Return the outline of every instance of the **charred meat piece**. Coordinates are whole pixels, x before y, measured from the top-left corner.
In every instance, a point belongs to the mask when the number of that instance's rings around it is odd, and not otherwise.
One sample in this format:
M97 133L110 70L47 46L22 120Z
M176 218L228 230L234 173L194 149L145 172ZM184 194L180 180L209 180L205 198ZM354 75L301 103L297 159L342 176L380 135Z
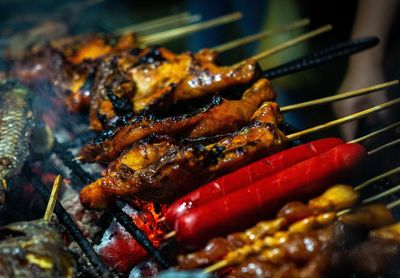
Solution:
M241 100L228 100L217 97L215 97L210 107L200 110L197 114L172 117L159 120L154 120L144 117L130 121L127 125L118 129L113 136L101 142L89 144L83 147L80 153L84 161L91 162L97 161L102 162L109 162L116 158L125 148L141 139L153 134L166 135L177 137L200 138L198 137L211 136L231 132L245 125L251 118L253 114L264 101L273 100L277 96L266 79L261 79L244 93Z
M162 157L145 168L136 171L127 167L123 167L123 171L119 170L115 172L110 171L107 176L99 179L82 190L80 194L82 203L87 207L96 208L104 208L117 196L134 196L144 199L163 203L168 202L192 190L203 183L225 173L236 169L256 159L280 150L285 146L286 138L276 125L283 121L277 104L273 102L265 102L248 125L223 139L215 143L207 145L198 144L169 149Z
M42 80L48 80L58 91L64 95L68 95L67 104L72 111L79 111L89 107L89 97L99 59L105 56L119 53L127 49L131 49L137 47L137 41L134 34L119 36L97 34L89 36L76 36L52 41L44 47L40 48L34 48L21 59L15 63L12 73L20 80L27 84L33 84Z
M19 222L8 225L0 229L0 277L74 277L75 265L71 256L64 246L63 242L55 228L46 222L39 221Z
M239 66L221 67L216 64L216 53L206 49L194 54L188 52L177 55L164 48L151 47L134 54L128 54L131 58L122 56L106 59L99 68L96 84L93 89L93 99L91 103L91 128L98 130L106 128L114 121L116 116L129 112L135 114L152 111L164 111L177 102L200 98L239 85L247 84L255 80L259 72L257 64L253 61L248 61Z

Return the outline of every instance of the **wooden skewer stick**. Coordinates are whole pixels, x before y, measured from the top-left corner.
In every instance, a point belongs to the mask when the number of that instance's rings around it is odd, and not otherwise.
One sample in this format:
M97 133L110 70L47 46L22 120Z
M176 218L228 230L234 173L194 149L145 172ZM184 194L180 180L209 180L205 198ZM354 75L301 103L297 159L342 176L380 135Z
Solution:
M58 175L55 180L53 184L53 186L49 200L48 204L47 205L44 217L43 216L44 221L45 221L49 222L51 219L55 205L57 201L58 195L60 191L63 178L59 175Z
M314 132L323 130L332 127L352 121L358 119L365 117L375 112L377 112L388 108L399 103L400 103L400 98L398 98L384 103L364 110L344 117L339 119L338 119L310 128L291 134L287 135L288 140L293 140L300 137Z
M396 186L391 188L381 193L371 197L365 199L361 202L364 204L370 203L382 198L383 198L399 191L400 191L400 185L398 185Z
M395 174L400 173L400 166L396 168L395 168L384 173L368 180L355 187L356 190L360 190L371 184L375 183L375 182L380 180L386 177L388 177Z
M400 121L395 123L394 123L388 126L370 133L366 135L355 139L351 141L348 142L350 143L357 143L371 138L382 133L387 131L400 125Z
M290 47L314 37L329 31L333 29L331 25L326 25L321 27L310 32L306 33L279 45L255 55L249 58L254 60L259 61L265 58L283 50ZM235 65L237 65L243 63L243 60L242 62L241 62Z
M184 12L177 14L163 17L140 23L135 24L121 28L117 29L113 33L120 35L136 32L136 33L143 32L147 32L151 30L161 28L165 29L167 26L168 28L175 27L181 25L193 23L201 20L201 16L198 14L193 15L188 12Z
M400 138L398 139L393 141L376 148L368 152L368 155L371 155L376 153L377 152L392 146L397 144L400 143Z
M251 35L224 43L220 45L210 48L212 51L222 52L226 51L263 39L270 36L303 27L309 25L310 20L307 18L300 20L296 21L285 26L275 28L270 30L264 31Z
M374 92L399 84L399 80L390 81L372 86L367 87L347 92L327 97L313 100L300 103L286 106L280 108L281 112L287 112L292 111L303 108L308 108L308 107L320 105L336 101L341 100Z
M176 233L176 231L172 231L168 233L162 238L165 240L167 240L171 238L175 237Z
M400 205L400 199L397 200L392 202L385 206L389 209L391 209L399 205Z
M141 39L141 44L145 46L157 43L164 43L169 40L176 39L189 34L217 26L233 22L237 20L241 19L242 15L239 11L234 13L212 19L207 21L202 22L165 31L154 34L143 36Z

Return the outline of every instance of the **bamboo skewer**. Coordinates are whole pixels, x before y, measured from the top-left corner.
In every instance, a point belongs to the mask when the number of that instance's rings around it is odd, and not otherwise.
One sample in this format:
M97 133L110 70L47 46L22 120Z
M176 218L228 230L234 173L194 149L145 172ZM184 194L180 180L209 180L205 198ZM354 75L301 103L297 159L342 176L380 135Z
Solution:
M366 140L371 138L382 133L387 131L400 125L400 121L395 123L394 123L388 126L370 133L364 136L358 138L351 141L348 142L350 143L358 143L358 142Z
M290 47L314 37L329 31L333 29L331 25L326 25L321 27L292 39L270 49L262 52L253 56L249 58L254 60L259 61L265 58L283 50ZM244 62L241 62L236 65L243 63Z
M323 98L313 100L295 104L286 106L280 108L281 112L288 112L307 107L320 105L340 100L342 100L357 96L359 96L374 92L394 86L399 84L399 80L393 80L387 82L367 87L347 92Z
M177 28L170 30L165 31L154 34L143 36L141 39L141 44L145 46L158 43L164 43L170 40L179 38L186 35L213 27L220 25L227 24L241 19L242 15L240 12L236 12L230 14L219 17L206 21L190 25Z
M58 195L60 191L62 183L63 178L59 175L58 175L55 180L53 184L53 187L51 193L46 209L43 219L45 220L43 221L49 222L50 221L57 201Z
M293 140L300 137L314 132L323 130L332 127L352 121L358 119L365 117L366 117L372 113L380 111L388 108L399 103L400 103L400 98L398 98L384 103L364 110L332 121L312 127L292 134L287 135L288 140Z
M397 200L392 202L385 206L389 209L393 209L395 207L400 205L400 199Z
M196 22L202 19L198 13L193 15L188 12L184 12L177 14L163 17L156 19L135 24L117 29L113 33L120 35L136 32L136 33L145 32L149 32L150 30L162 28L163 29L174 27L178 27L180 25L188 24Z
M390 176L395 174L400 173L400 166L396 168L395 168L384 173L368 180L362 183L356 187L355 188L356 190L360 190L371 184L372 184L379 180Z
M393 141L376 148L368 152L368 155L370 155L374 154L379 151L387 148L397 144L400 143L400 138L398 139Z
M224 43L214 47L210 48L212 50L218 52L222 52L230 50L234 48L242 46L256 41L261 40L272 35L273 35L289 31L309 25L310 20L307 18L300 20L296 21L285 26L275 28L270 30L264 31L251 35Z
M400 191L400 185L398 185L394 187L381 193L371 197L367 198L362 201L363 204L366 204L372 202L390 195L399 191Z

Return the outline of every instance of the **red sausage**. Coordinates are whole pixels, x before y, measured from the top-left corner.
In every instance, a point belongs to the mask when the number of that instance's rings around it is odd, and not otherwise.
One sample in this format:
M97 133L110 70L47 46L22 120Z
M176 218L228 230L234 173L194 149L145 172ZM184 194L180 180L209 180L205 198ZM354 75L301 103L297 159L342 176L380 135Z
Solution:
M178 219L175 223L176 238L185 248L199 248L210 239L216 236L222 236L251 226L263 219L274 214L285 202L313 197L332 185L338 182L352 172L368 153L362 145L350 143L337 146L324 153L299 163L293 166L244 187L225 196L219 198L203 206L195 208Z
M172 227L177 219L190 210L221 197L242 187L266 177L312 157L327 151L334 147L345 143L342 139L336 138L324 138L326 139L316 140L312 142L291 148L267 157L239 169L233 172L219 178L195 190L174 202L167 210L165 215L167 224Z

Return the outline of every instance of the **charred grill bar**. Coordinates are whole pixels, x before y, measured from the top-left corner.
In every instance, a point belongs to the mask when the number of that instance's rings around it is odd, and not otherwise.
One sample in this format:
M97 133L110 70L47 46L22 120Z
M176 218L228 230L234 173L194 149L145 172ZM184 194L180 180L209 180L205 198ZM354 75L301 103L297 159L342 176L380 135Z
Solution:
M91 263L92 263L97 272L104 277L115 277L104 264L99 257L89 242L84 236L77 226L72 218L59 202L57 202L54 211L57 216L58 220L62 223L69 233L78 244ZM40 195L41 195L44 201L47 201L50 196L49 192L39 179L39 178L32 176L32 184Z

